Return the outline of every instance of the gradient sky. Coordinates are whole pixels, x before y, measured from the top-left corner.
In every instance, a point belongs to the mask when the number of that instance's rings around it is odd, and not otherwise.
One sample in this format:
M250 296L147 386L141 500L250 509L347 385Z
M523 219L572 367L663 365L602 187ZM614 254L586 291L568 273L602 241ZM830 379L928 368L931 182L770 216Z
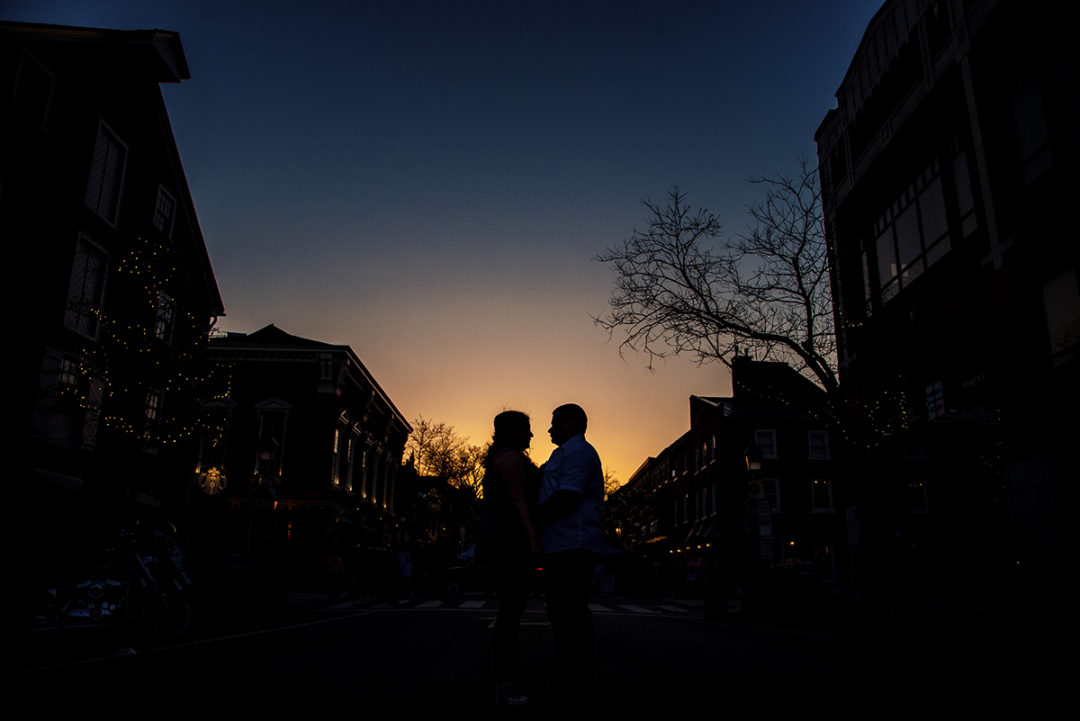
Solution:
M674 360L649 373L644 356L619 357L618 344L590 319L605 312L614 276L592 257L628 236L644 217L643 196L661 200L674 183L689 193L690 202L717 211L731 234L746 231L746 206L759 196L748 178L790 171L797 156L814 159L813 134L828 108L879 0L784 0L689 2L324 2L0 0L0 19L127 29L158 27L179 32L193 78L162 88L226 310L220 329L250 332L270 323L298 335L351 346L404 414L448 422L477 444L490 438L492 416L506 408L522 409L534 418L533 459L544 461L553 447L545 436L553 406L576 401L590 413L589 436L608 468L622 480L689 428L689 395L729 395L731 378L725 367Z

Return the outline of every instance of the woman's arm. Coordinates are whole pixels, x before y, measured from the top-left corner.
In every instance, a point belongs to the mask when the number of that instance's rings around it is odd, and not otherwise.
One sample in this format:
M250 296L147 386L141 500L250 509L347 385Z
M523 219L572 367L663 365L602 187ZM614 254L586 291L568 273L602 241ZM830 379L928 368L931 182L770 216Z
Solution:
M526 497L526 478L525 459L520 455L513 452L504 452L495 460L494 465L506 486L507 494L518 515L530 545L531 550L536 554L542 551L530 514Z

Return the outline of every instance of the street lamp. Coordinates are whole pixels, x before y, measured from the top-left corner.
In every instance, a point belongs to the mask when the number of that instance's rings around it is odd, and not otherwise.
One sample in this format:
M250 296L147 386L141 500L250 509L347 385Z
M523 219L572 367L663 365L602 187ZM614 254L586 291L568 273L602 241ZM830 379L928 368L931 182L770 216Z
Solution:
M744 457L747 470L752 473L760 470L764 453L760 448L755 445L751 445L744 450Z

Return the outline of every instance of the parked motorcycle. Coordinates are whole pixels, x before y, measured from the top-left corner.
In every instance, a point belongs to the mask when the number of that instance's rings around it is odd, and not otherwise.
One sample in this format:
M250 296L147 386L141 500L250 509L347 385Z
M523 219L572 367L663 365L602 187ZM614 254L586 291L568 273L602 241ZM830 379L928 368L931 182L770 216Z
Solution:
M118 541L103 548L99 561L83 579L67 585L56 585L45 590L34 615L35 626L39 628L61 628L121 625L123 630L135 627L147 630L157 638L175 638L187 631L193 621L190 601L191 581L183 567L183 557L175 538L175 528L168 526L154 529L146 548L140 548L141 527L121 530Z

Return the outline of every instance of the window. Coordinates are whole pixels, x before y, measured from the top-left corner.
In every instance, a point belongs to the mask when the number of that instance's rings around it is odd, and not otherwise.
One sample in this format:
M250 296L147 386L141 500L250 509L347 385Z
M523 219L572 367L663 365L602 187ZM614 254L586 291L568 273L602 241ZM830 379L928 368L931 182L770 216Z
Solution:
M762 452L764 458L777 458L776 433L774 430L757 430L755 433L755 444Z
M229 421L234 404L230 401L215 400L204 403L201 408L201 415L205 424L200 436L197 460L195 469L196 481L200 489L209 496L218 495L224 491L227 486L227 477L225 469L225 451Z
M45 127L51 103L54 80L52 74L30 54L24 53L21 58L17 77L12 96L15 105L25 112L42 127Z
M159 186L155 208L153 222L155 227L163 234L165 238L171 238L175 218L176 200L163 186Z
M811 481L811 508L812 512L829 512L833 511L831 482L826 479L815 479Z
M64 323L66 327L92 339L96 339L98 335L100 316L103 304L107 265L107 254L84 235L80 234L76 246L73 261Z
M1042 97L1036 76L1032 75L1027 81L1012 97L1012 115L1015 137L1016 156L1020 166L1021 177L1024 183L1028 184L1040 177L1052 165L1052 159Z
M368 461L370 450L366 445L361 453L360 484L362 497L367 499L368 493L368 487L369 465Z
M155 308L155 318L154 333L156 338L166 343L171 343L176 313L176 304L173 298L163 292L159 291Z
M152 388L148 390L145 401L144 418L143 440L148 441L152 440L153 434L157 429L160 418L162 402L162 391Z
M774 478L762 479L762 485L764 497L767 501L771 512L775 513L781 511L780 485L778 479Z
M346 489L351 492L353 488L352 478L354 465L355 451L357 437L355 431L348 436L346 447L344 479L344 485Z
M978 228L978 219L975 210L975 204L972 183L966 151L960 147L959 141L954 141L954 150L956 154L953 159L953 179L957 203L958 216L960 220L961 236L967 238Z
M932 420L946 416L943 394L942 382L938 381L931 384L926 387L926 404L928 419Z
M882 302L886 302L940 259L950 248L943 185L938 161L934 160L893 201L873 225L872 236L877 258L878 280Z
M1043 284L1043 298L1051 351L1054 365L1062 365L1077 355L1080 345L1080 292L1075 269L1071 268Z
M256 473L263 477L278 477L282 475L283 455L289 409L290 405L279 399L268 399L256 404L257 424L256 463Z
M831 582L835 580L835 563L831 545L827 544L823 544L814 547L814 561L817 568L818 577L818 581Z
M353 491L353 475L357 436L357 432L346 427L339 426L334 429L333 436L332 479L333 484L342 486L349 491Z
M809 445L808 458L814 460L826 460L830 458L828 435L827 431L811 430L809 433Z
M340 467L339 458L340 458L342 441L342 432L340 428L335 428L333 432L332 455L332 481L334 485L340 485L341 480L339 471Z
M109 224L115 226L117 221L127 152L127 148L103 121L99 128L91 163L86 196L86 205Z
M71 357L63 356L60 361L58 380L59 382L58 386L61 393L73 393L77 391L79 374L78 371L78 364Z

